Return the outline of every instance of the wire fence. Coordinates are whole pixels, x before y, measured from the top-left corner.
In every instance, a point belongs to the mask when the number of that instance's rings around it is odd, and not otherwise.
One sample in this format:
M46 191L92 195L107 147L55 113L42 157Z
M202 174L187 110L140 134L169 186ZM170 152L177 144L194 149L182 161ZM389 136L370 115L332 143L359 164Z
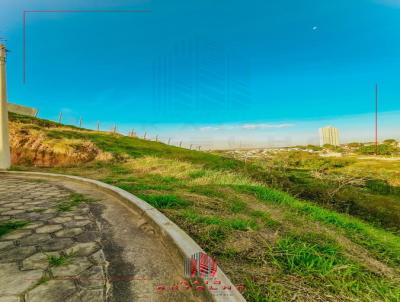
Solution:
M162 136L144 131L141 133L139 133L133 128L127 131L120 131L116 122L110 127L108 122L108 127L103 124L99 121L96 122L94 127L85 127L85 125L83 117L75 118L75 122L71 122L65 123L65 116L63 112L60 112L55 122L61 125L69 126L73 126L84 129L101 132L110 133L116 134L129 137L136 138L144 139L144 140L157 142L168 145L191 150L202 151L210 151L212 146L205 146L201 144L190 142L185 141L182 139L170 136ZM39 110L37 110L34 115L35 117L39 117ZM208 149L205 147L209 147Z

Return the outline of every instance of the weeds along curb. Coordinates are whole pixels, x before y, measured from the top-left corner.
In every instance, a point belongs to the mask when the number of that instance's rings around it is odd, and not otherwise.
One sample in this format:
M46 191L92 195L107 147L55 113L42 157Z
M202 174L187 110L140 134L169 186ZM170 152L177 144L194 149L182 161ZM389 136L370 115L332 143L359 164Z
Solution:
M0 173L11 175L21 175L52 179L67 180L85 184L114 195L142 216L148 222L154 227L156 232L160 235L168 246L179 252L182 265L184 259L189 258L195 253L203 251L199 245L185 232L158 210L139 198L128 192L119 188L99 181L76 176L49 173L33 172L11 171L0 171ZM222 270L218 268L215 278L223 284L227 286L231 286L231 290L227 293L230 295L209 295L211 300L215 302L244 302L246 301Z

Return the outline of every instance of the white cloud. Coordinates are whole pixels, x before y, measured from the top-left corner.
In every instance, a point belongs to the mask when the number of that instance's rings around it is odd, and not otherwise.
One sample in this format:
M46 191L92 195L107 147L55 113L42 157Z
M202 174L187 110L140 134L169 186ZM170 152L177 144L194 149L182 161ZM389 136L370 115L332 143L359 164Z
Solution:
M400 0L375 0L375 2L382 4L396 7L400 7Z
M273 129L288 128L294 126L294 124L286 124L288 123L280 124L260 123L254 123L252 124L240 124L228 125L208 126L202 127L201 126L200 131L209 131L230 130L248 130L267 129Z

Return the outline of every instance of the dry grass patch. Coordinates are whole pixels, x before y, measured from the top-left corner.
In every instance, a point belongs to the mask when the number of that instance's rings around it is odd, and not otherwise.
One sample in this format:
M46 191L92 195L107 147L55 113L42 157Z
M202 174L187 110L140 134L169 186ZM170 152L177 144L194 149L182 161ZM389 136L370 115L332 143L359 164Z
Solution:
M182 161L162 158L150 156L146 156L135 159L130 159L124 166L129 169L136 173L145 174L156 174L161 176L174 177L180 179L189 179L189 174L201 169L190 163Z

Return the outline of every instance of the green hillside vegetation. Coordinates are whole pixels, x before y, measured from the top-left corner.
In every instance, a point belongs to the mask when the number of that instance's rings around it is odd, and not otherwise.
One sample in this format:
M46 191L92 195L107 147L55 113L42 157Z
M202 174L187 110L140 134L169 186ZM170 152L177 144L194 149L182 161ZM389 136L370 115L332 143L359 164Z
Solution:
M254 159L250 160L251 164L259 166L269 173L264 182L277 189L285 191L300 198L312 201L326 208L352 215L400 234L400 160L394 161L367 159L358 159L354 156L342 157L322 157L317 154L300 151L283 151L261 155Z
M41 168L29 164L14 166L14 170L32 170L77 175L100 180L136 194L157 208L188 233L211 255L217 258L221 267L235 284L246 284L244 295L247 301L259 302L270 301L400 301L400 236L395 230L375 217L371 220L344 213L332 206L318 203L316 199L299 198L292 192L294 185L287 190L280 181L287 181L283 176L290 167L283 167L277 172L276 164L268 166L258 162L245 162L222 155L188 150L136 138L63 126L47 121L11 115L11 123L23 123L26 128L35 128L51 139L63 141L74 140L90 141L105 152L113 153L112 159L105 161L92 161L77 165ZM374 183L371 190L381 190L382 185ZM347 169L352 165L346 164L340 168ZM336 164L332 163L332 170L338 168ZM304 159L303 165L307 165L308 160Z

